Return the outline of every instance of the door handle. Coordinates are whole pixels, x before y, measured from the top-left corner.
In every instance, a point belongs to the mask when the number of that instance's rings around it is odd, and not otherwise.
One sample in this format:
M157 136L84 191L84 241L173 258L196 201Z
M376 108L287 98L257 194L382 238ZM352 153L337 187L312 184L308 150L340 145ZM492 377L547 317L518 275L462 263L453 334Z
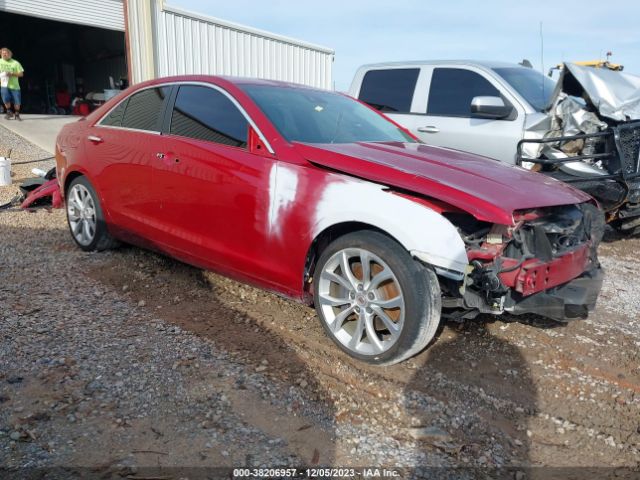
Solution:
M162 152L158 152L157 154L156 152L156 157L161 160L165 160L167 162L180 163L180 159L179 158L174 156L173 153L166 154Z
M438 133L439 131L439 129L435 126L425 126L423 127L419 127L416 129L420 132L425 133Z
M88 140L95 143L99 143L103 142L103 139L101 137L93 135L86 136Z

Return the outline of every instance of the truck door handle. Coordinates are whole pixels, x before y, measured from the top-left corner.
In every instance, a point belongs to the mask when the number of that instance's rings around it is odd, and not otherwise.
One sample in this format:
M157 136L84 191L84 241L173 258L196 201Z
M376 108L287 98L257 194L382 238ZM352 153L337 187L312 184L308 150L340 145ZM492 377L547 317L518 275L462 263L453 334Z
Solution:
M157 154L156 152L156 157L159 159L164 159L166 155L164 153L158 152Z
M417 131L424 133L438 133L439 131L439 129L435 126L425 126L423 127L419 127L418 126Z
M88 140L94 143L99 143L103 142L103 139L101 137L93 135L86 136Z

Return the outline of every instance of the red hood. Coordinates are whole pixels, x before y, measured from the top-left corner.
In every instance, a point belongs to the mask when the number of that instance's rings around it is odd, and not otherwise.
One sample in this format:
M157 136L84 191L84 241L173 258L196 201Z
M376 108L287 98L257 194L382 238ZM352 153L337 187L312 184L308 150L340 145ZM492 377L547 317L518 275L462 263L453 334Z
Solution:
M415 192L447 203L470 213L480 220L503 224L513 224L513 211L542 207L582 203L591 199L588 195L555 179L483 157L458 151L419 144L399 143L363 143L315 145L296 143L295 147L304 158L313 163L375 182Z

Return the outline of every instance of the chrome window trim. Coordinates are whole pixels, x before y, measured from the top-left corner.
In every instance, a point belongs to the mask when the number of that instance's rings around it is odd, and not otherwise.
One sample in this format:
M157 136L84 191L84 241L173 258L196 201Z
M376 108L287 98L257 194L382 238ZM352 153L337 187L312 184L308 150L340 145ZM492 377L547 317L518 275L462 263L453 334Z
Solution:
M178 81L176 82L171 82L151 85L137 90L124 98L115 105L98 120L94 125L96 127L137 132L149 133L159 135L162 133L158 131L143 130L119 126L103 125L101 122L115 109L123 102L139 92L149 89L167 86L181 86L190 85L207 87L215 90L226 96L242 114L257 134L260 139L265 145L270 154L275 155L275 151L264 135L242 106L231 94L221 87L210 83L198 81Z
M130 132L145 133L155 135L161 135L161 132L153 130L147 130L125 127L114 126L108 125L100 125L96 124L95 127L105 128L110 129L126 131Z

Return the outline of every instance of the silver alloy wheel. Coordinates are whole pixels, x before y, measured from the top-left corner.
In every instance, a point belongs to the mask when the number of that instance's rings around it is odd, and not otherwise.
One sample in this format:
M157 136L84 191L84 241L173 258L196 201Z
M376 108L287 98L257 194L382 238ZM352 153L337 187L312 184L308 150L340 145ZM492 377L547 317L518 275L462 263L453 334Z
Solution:
M67 204L67 214L72 234L77 242L84 246L91 244L95 237L97 222L95 203L91 194L87 188L83 185L78 183L71 188L68 193Z
M357 248L348 248L336 252L324 265L318 286L319 303L323 319L337 340L347 348L356 353L366 355L376 355L385 352L395 344L401 334L404 323L405 311L404 297L398 279L386 262L368 250Z

